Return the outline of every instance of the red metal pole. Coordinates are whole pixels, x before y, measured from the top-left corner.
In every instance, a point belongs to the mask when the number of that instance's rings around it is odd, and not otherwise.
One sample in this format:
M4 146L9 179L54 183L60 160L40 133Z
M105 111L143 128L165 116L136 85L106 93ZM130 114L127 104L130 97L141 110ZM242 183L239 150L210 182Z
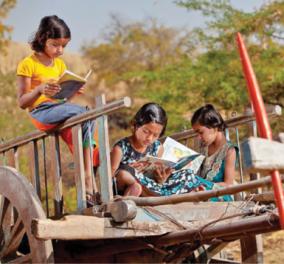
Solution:
M245 46L242 37L240 33L237 33L237 40L239 51L244 73L251 102L253 106L255 113L257 125L259 133L262 138L266 138L272 140L272 133L270 125L268 119L265 107L264 106L263 100L256 77L254 72ZM280 175L278 171L275 170L271 172L272 182L276 204L278 208L279 215L281 228L284 229L284 195Z

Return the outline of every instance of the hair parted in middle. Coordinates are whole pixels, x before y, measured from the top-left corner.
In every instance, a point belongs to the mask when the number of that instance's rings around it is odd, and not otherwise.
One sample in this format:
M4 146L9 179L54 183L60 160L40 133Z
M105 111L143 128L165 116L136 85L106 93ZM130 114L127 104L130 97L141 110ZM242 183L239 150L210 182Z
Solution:
M160 137L164 134L167 124L167 116L166 112L159 104L151 102L151 103L144 104L138 111L135 115L132 121L132 125L134 126L134 129L138 128L144 125L152 122L155 123L162 125L163 127Z
M212 104L205 104L207 105L201 107L195 111L191 119L191 124L192 126L197 123L208 128L218 128L219 131L224 131L227 127L222 117L218 111L216 110Z
M39 52L43 52L46 44L46 41L49 39L67 38L71 39L71 32L64 20L55 15L51 15L53 16L46 16L41 19L39 26L33 38L30 42L31 47L33 51Z

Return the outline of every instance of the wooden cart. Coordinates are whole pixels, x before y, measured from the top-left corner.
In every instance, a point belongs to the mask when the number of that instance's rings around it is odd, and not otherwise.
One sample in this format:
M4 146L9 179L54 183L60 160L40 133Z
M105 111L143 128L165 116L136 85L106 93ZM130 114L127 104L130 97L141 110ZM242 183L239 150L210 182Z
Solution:
M215 255L219 252L230 242L241 239L242 243L242 262L257 262L259 258L256 235L280 229L277 211L273 207L256 203L260 196L254 195L247 199L242 194L246 191L270 185L270 177L258 179L254 173L252 181L246 181L241 170L239 184L217 191L208 191L165 197L148 197L142 198L128 197L113 199L112 181L110 166L108 128L108 115L131 104L129 98L107 103L103 96L97 99L97 108L81 116L72 118L55 131L50 133L34 132L7 142L0 145L0 196L0 258L2 262L31 262L36 263L61 262L97 262L133 262L146 263L175 262L200 263L217 261ZM99 130L100 164L97 178L101 203L91 208L86 208L81 131L81 122L95 119ZM74 163L74 183L77 197L75 213L66 211L64 204L70 199L65 196L62 185L64 169L61 165L62 147L59 143L58 130L71 126L75 148L73 153ZM239 127L245 125L254 126L254 116L250 113L227 120L229 131L233 131L239 144ZM211 196L242 193L240 201L221 203L206 202ZM195 142L195 134L191 129L171 136L176 139L192 146ZM273 108L268 112L272 118L282 113L280 108ZM21 164L29 164L29 171ZM229 263L229 259L221 261Z

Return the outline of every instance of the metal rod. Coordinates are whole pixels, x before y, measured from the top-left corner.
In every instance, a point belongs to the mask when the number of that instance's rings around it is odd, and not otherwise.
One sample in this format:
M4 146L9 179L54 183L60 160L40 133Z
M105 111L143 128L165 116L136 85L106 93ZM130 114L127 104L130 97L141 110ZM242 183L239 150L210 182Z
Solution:
M260 136L268 139L272 140L272 131L268 119L262 96L260 91L256 77L252 66L245 46L242 37L240 33L237 33L237 41L244 73L251 102L253 106L255 112L256 120ZM279 171L275 170L271 172L272 182L274 193L276 200L276 204L278 208L279 212L281 228L284 229L284 196L283 189L280 177Z

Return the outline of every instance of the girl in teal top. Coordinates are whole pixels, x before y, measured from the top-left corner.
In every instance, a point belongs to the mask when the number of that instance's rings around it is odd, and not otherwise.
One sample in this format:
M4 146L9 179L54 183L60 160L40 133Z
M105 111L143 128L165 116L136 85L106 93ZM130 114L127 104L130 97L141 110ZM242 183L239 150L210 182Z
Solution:
M221 116L210 103L196 110L191 120L192 127L198 135L202 145L202 152L206 157L199 171L199 176L209 182L213 182L211 189L216 189L232 185L234 181L235 173L235 168L237 156L237 150L233 144L227 141L224 132L226 128L226 124ZM225 200L231 200L231 196L226 196L221 197Z

